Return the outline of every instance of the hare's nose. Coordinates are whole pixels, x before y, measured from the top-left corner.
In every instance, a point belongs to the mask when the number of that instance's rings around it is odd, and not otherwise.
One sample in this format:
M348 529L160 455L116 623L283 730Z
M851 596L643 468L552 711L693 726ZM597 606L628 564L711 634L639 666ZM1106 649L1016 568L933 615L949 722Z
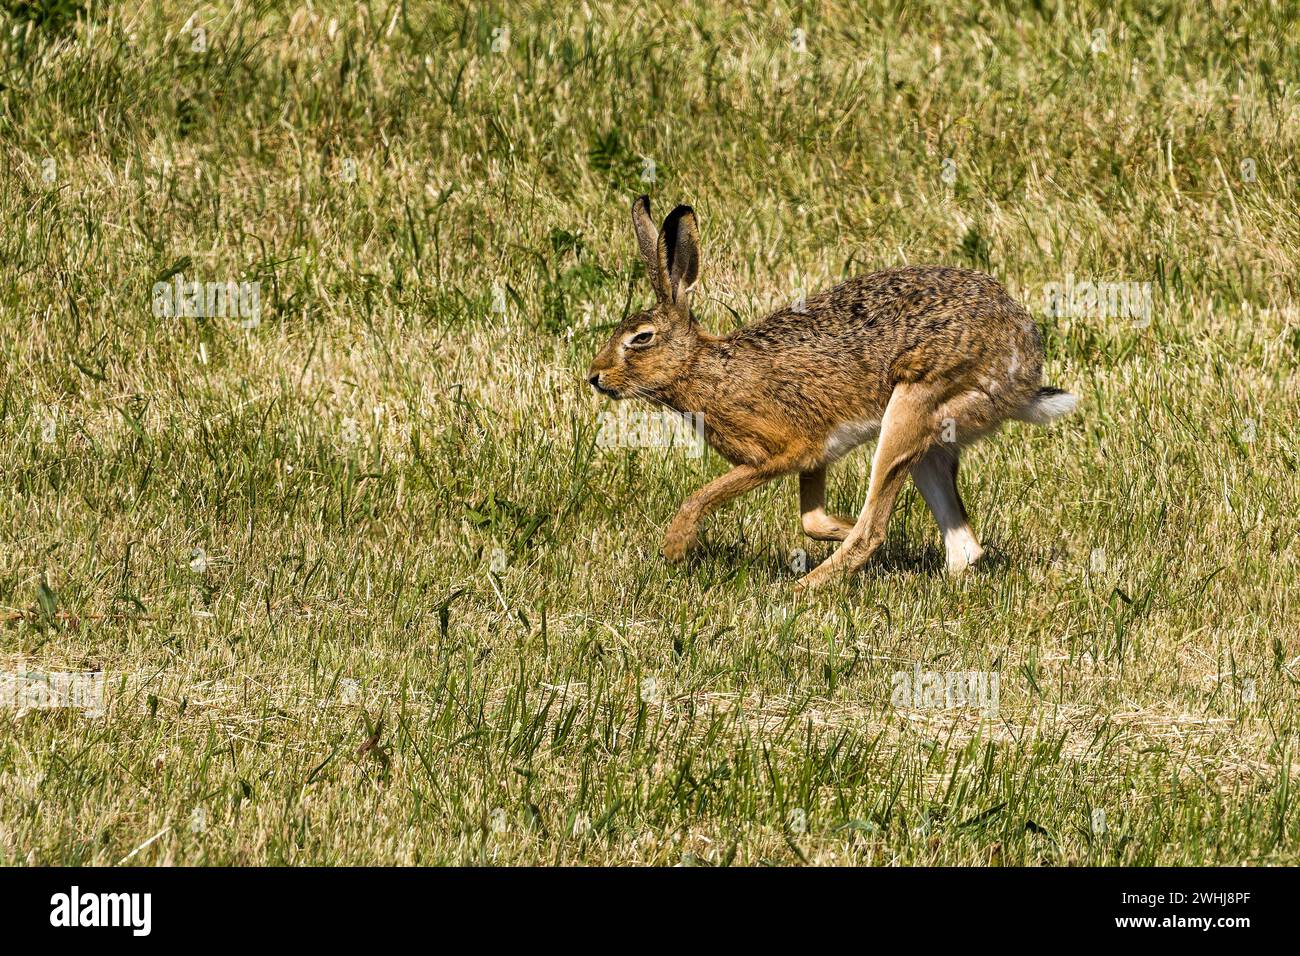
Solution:
M599 372L590 376L589 383L593 386L599 388L600 386L600 380L601 376Z

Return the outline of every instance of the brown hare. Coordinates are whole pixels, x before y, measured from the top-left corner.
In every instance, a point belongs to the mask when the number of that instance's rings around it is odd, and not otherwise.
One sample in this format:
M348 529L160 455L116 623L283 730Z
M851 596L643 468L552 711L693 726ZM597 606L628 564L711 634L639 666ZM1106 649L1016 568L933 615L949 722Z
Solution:
M842 541L840 548L797 583L800 589L823 585L837 575L862 568L883 541L891 511L909 473L942 530L948 573L960 573L983 555L956 487L960 449L1012 419L1043 425L1073 410L1077 398L1058 389L1040 387L1043 346L1034 320L992 277L978 272L938 266L905 267L854 278L722 337L708 334L690 313L691 296L699 276L699 233L693 209L679 205L656 230L647 197L642 195L632 206L633 227L657 300L655 307L626 317L594 359L587 377L596 390L612 398L641 397L680 412L701 413L705 440L735 467L685 500L668 528L663 549L668 560L681 561L696 543L702 518L724 503L779 476L798 472L803 531L813 539ZM859 444L878 435L865 504L855 523L824 510L827 467Z

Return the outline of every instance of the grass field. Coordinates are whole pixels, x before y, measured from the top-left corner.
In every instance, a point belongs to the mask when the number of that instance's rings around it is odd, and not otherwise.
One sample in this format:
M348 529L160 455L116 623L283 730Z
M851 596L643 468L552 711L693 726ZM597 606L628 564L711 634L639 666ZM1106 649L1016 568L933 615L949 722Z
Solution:
M0 18L0 664L11 684L61 672L103 671L99 711L0 704L0 864L1264 864L1300 862L1297 794L1300 490L1297 152L1300 38L1295 5L1039 3L1022 11L934 2L781 4L742 14L725 5L315 3L3 3ZM698 317L717 333L852 274L909 263L947 263L992 271L1036 314L1048 343L1045 381L1082 395L1081 411L1048 430L1013 425L967 458L962 488L991 560L965 579L946 579L937 527L911 487L900 501L883 555L853 581L796 601L792 550L820 561L832 547L801 536L793 477L743 499L709 521L699 557L672 567L658 553L675 506L725 464L672 449L599 448L600 399L582 375L614 322L650 301L627 213L637 193L698 209L704 253ZM184 280L260 283L260 319L155 316L154 284ZM993 674L998 707L896 705L895 673ZM1150 321L1071 307L1049 316L1044 289L1065 282L1150 283ZM834 510L856 514L866 490L869 447L830 472Z

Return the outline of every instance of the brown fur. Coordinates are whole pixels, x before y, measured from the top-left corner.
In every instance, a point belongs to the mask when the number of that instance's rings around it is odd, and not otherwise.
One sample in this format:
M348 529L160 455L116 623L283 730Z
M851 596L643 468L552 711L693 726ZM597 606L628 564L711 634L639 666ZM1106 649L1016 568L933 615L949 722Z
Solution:
M690 311L691 292L699 276L698 229L690 207L675 208L656 235L645 196L633 205L633 224L658 304L623 321L591 364L590 383L612 398L641 397L682 412L702 412L705 439L735 467L686 500L668 529L664 551L669 560L680 560L696 542L701 518L719 505L781 474L799 472L804 531L814 538L845 541L839 550L800 583L821 584L838 571L860 568L883 539L888 517L903 480L912 473L944 530L951 571L960 571L980 555L955 486L958 450L1014 416L1044 421L1062 412L1042 404L1046 397L1073 398L1040 386L1043 343L1033 319L990 275L942 266L907 267L856 277L808 299L804 309L787 308L723 337L704 332ZM867 503L856 523L824 514L825 467L879 430Z

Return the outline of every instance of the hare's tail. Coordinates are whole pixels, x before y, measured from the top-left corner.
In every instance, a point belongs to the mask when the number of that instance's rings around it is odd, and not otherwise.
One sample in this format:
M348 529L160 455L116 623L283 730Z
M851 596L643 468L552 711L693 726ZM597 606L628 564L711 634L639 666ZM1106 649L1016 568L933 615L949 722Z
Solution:
M1054 387L1042 387L1028 404L1013 415L1016 419L1037 425L1045 425L1072 412L1078 404L1078 396Z

